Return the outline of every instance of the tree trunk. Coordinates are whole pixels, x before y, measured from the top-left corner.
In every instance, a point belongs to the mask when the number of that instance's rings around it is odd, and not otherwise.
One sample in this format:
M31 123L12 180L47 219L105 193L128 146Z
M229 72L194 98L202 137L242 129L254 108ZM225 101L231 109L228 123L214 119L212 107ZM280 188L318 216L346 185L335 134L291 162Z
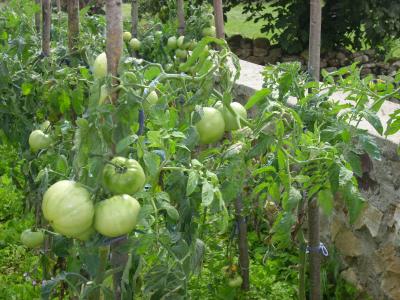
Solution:
M248 247L247 230L247 226L245 218L242 214L243 212L243 208L242 195L239 195L235 201L236 219L238 226L239 231L238 235L239 257L239 262L241 273L242 279L243 277L242 290L246 291L250 289L249 270L249 258Z
M122 52L123 44L122 33L123 35L122 18L122 0L106 0L106 10L107 32L106 52L107 58L107 63L108 73L114 77L118 76L117 75L118 71L118 66ZM117 99L116 93L114 93L111 98L113 103L115 103ZM115 78L113 80L113 85L117 83Z
M215 21L216 33L217 38L225 39L224 27L223 10L222 0L213 0L214 12Z
M321 36L321 5L320 0L310 0L310 24L309 47L309 56L308 71L314 80L318 81L320 76L320 58Z
M40 32L41 24L41 10L39 10L39 11L35 13L35 27L38 34ZM41 7L41 0L35 0L35 3Z
M74 53L77 49L79 40L79 0L68 0L67 4L68 18L68 49L70 54Z
M42 40L42 52L44 56L49 56L50 54L50 43L51 39L50 35L51 29L51 0L42 0L42 15L43 19Z
M185 22L184 5L184 1L182 0L177 0L177 7L178 25L178 32L180 35L184 35L185 29Z
M138 11L139 5L138 0L132 0L131 13L131 19L132 25L131 32L133 37L137 37L138 33L138 26L139 20Z

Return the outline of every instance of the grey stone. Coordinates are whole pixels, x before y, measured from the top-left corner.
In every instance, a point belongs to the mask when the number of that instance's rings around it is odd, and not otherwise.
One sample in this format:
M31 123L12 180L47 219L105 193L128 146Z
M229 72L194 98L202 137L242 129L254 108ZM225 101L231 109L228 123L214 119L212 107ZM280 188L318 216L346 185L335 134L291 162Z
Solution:
M340 61L345 60L347 60L347 58L346 54L342 53L344 52L339 52L336 54L336 58Z
M246 49L242 48L241 48L236 51L236 55L240 58L245 59L252 55L252 49L250 48Z
M253 48L253 55L259 57L266 57L268 54L268 50L263 48L255 48L257 47Z
M355 225L355 229L359 229L365 225L368 229L372 237L376 237L378 235L380 226L382 221L383 213L378 209L372 205L367 204L364 209L357 221Z
M270 48L270 43L268 39L266 38L257 38L253 41L253 45L255 48L268 49Z
M335 67L330 67L326 68L326 71L330 73L333 72L337 71L337 68Z
M273 48L269 50L269 53L267 57L265 58L265 62L268 63L273 64L275 63L281 58L282 54L282 49L280 48Z
M294 56L285 56L283 57L282 57L281 61L284 62L290 62L299 61L300 59L298 57Z
M351 257L356 257L362 255L363 253L362 241L351 232L352 231L346 230L341 230L336 236L335 240L335 244L337 248L340 252L343 255Z
M228 39L228 42L231 47L235 48L239 48L241 44L241 40L244 38L240 35L234 35Z
M243 38L240 42L240 47L244 49L249 49L253 48L253 40L252 40L248 38Z
M396 274L394 274L386 273L382 280L381 287L384 293L391 299L396 300L400 299L400 275Z

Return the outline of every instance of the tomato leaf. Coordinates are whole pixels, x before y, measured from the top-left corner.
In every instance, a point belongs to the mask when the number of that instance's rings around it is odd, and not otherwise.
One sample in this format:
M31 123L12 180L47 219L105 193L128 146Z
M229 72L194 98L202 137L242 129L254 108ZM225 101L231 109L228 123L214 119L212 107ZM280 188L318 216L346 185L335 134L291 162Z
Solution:
M327 216L328 216L332 213L333 207L333 197L332 192L328 189L323 189L325 190L320 190L317 197L319 205L323 208L322 209Z
M210 205L213 201L214 197L214 191L213 187L208 181L204 180L202 186L202 204L206 207Z
M199 179L199 175L198 172L194 171L195 170L190 170L189 173L187 185L186 192L186 196L190 196L194 191L196 188L198 184Z
M262 100L271 93L271 90L267 88L265 88L256 92L247 102L245 106L246 109L250 109L251 108L255 105Z

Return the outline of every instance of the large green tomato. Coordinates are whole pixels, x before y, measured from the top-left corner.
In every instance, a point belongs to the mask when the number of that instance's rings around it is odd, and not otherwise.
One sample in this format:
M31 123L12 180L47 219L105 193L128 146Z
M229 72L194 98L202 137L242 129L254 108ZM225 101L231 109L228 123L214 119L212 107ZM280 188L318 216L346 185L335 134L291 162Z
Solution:
M228 281L228 285L231 287L236 288L241 286L243 282L243 280L241 276L240 275L236 275L233 279L229 279Z
M87 241L95 231L93 227L89 227L87 230L76 236L76 239L83 241Z
M50 136L44 133L40 130L35 130L30 134L29 139L29 145L33 152L37 152L39 150L49 148L47 147L51 144L51 140Z
M175 52L177 58L181 59L185 59L187 58L188 52L185 50L179 49L178 48Z
M185 38L184 36L180 36L177 40L177 47L181 49L185 49L184 46L185 45L184 42Z
M156 91L151 91L146 98L143 104L143 105L145 109L146 110L150 109L153 105L157 104L159 99Z
M224 133L225 125L223 117L220 111L214 108L210 107L203 107L203 111L204 113L200 121L196 124L196 128L198 132L200 139L201 144L209 144L214 143L218 141L223 137Z
M137 223L140 209L140 205L136 199L128 195L127 194L115 196L100 202L96 205L94 227L98 232L107 237L115 237L127 234L133 230Z
M129 42L132 38L132 34L129 32L124 32L123 34L123 38L124 42Z
M111 160L111 162L104 167L103 172L103 183L104 187L114 194L132 194L137 192L141 190L145 183L145 175L143 170L141 166L137 161L133 159L129 159L122 157L116 157Z
M41 231L32 231L31 229L27 229L22 232L20 237L21 241L26 247L30 248L34 248L38 247L42 245L44 241L44 233Z
M138 51L141 47L141 42L136 38L134 38L130 40L129 44L131 48L135 51Z
M203 37L216 37L216 30L215 26L209 26L211 27L207 27L202 30L202 33Z
M167 46L168 48L173 50L177 48L177 38L175 36L171 36L168 40L167 42Z
M68 237L78 238L91 227L93 221L94 211L94 206L90 198L89 192L81 185L73 181L63 180L52 185L45 193L43 198L42 207L43 214L45 218L55 230L55 231Z
M93 67L93 75L95 79L99 79L105 77L107 74L107 57L105 52L102 52L95 60Z
M215 105L215 109L216 107L222 114L224 118L225 124L225 129L226 131L230 131L239 129L239 124L236 119L236 116L230 112L227 108L223 106L222 102L218 101ZM247 112L243 105L238 102L232 102L230 105L232 109L236 112L237 115L246 120L247 118Z

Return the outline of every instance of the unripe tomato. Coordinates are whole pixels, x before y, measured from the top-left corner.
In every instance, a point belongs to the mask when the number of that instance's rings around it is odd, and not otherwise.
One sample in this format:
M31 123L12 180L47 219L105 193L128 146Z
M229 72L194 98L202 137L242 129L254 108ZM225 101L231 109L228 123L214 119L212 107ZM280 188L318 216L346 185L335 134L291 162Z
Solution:
M209 26L211 27L207 27L202 30L202 33L203 37L216 37L216 30L215 26Z
M177 38L175 36L171 36L168 40L167 43L167 47L172 50L176 49L177 47Z
M159 99L157 94L156 91L151 91L146 98L143 104L144 108L147 110L153 106L153 105L157 104Z
M96 57L93 67L93 75L95 79L99 79L105 77L107 74L107 57L105 52L102 52L101 54Z
M123 38L124 42L129 42L132 38L132 34L129 32L124 32L123 34Z
M115 237L130 233L136 226L140 209L140 205L136 199L128 195L127 194L115 196L100 202L96 205L94 227L98 232L107 237Z
M181 49L184 49L184 41L185 37L184 36L180 36L177 40L177 47Z
M243 280L241 276L240 275L236 275L233 279L228 280L228 284L230 288L231 287L236 288L241 286L243 282Z
M192 51L196 48L197 44L198 43L194 40L191 40L191 41L186 44L188 44L187 47L188 50Z
M109 95L109 92L106 84L105 84L101 86L100 91L100 96L98 102L99 105L103 104Z
M29 143L30 147L33 152L37 152L39 150L48 148L51 143L51 137L40 130L35 130L30 134L29 139Z
M44 235L43 231L32 231L31 229L27 229L22 232L20 237L22 244L29 248L34 248L38 247L42 245L44 241Z
M141 47L141 42L136 38L134 38L130 40L129 45L134 51L138 51Z
M205 144L209 144L214 143L218 141L223 137L224 133L225 125L223 117L221 113L217 109L210 107L203 107L203 115L200 121L196 124L196 128L198 132L200 139L200 143Z
M154 34L155 38L160 39L161 39L163 35L162 31L156 31Z
M122 74L122 81L125 83L137 83L138 81L137 75L133 72L127 71Z
M175 52L177 58L184 59L186 59L188 54L189 53L185 50L179 49L178 48Z
M80 234L76 236L76 239L83 241L87 241L95 232L94 228L92 226L90 227L86 230Z
M230 112L227 108L223 106L222 102L218 101L215 105L215 106L222 114L224 118L225 124L225 130L228 131L236 130L239 128L239 124L236 119L236 116ZM232 109L236 112L237 115L244 119L247 119L247 112L243 105L242 105L238 102L232 102L230 105Z
M93 221L94 211L94 206L90 198L89 192L81 185L73 181L63 180L55 183L46 191L43 198L42 207L44 218L48 221L55 231L68 237L77 238L91 227Z
M143 170L140 164L135 160L122 157L116 157L112 159L110 164L106 164L103 170L103 186L108 190L114 194L131 194L135 193L139 191L144 187L145 181L145 175Z
M43 132L47 132L50 128L51 124L50 121L47 120L43 122L39 127L39 129L43 131Z

